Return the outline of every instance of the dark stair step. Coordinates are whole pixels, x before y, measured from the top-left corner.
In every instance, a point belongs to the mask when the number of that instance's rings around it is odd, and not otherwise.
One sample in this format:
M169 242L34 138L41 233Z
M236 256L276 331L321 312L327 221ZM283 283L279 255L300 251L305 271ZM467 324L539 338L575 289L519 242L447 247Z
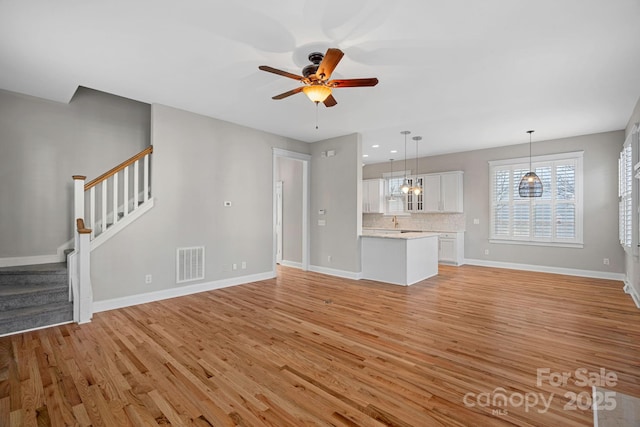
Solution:
M0 286L0 312L24 307L47 304L57 302L69 302L69 288L67 284L47 283L49 284L26 284L6 285Z
M0 335L3 335L26 330L62 323L72 322L73 318L73 305L69 302L57 302L44 305L19 308L19 309L8 310L0 312Z
M6 267L0 268L0 287L22 285L48 284L68 285L68 280L66 263L52 263L50 264L43 264L22 266Z

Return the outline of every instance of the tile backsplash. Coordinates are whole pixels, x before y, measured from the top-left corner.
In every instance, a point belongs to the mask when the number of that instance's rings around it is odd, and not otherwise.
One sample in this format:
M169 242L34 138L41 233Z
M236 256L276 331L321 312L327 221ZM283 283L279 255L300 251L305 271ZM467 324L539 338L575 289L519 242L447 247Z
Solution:
M465 213L413 213L409 216L398 216L398 228L401 229L448 232L465 231ZM363 228L395 228L392 220L392 216L386 216L382 214L363 214Z

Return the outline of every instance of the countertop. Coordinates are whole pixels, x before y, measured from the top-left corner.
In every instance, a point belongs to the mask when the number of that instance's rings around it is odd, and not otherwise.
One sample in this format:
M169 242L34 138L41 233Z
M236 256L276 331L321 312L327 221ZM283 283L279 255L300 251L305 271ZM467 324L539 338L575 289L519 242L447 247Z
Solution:
M375 230L363 230L361 237L369 237L391 239L405 239L403 240L418 239L439 236L439 233L429 232L407 232L401 233L400 230L377 231Z
M363 235L367 233L374 232L403 232L401 231L407 232L409 231L414 232L443 233L457 233L459 232L464 233L464 230L417 230L414 228L381 228L367 227L363 227L362 230Z

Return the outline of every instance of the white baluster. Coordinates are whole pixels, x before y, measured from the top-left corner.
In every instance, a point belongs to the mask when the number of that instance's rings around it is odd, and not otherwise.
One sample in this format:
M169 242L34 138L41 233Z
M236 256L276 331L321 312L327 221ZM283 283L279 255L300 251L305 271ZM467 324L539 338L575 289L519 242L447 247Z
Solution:
M129 213L129 168L128 166L124 168L123 198L124 214L125 218Z
M132 210L133 211L137 209L139 202L139 162L137 159L134 163L134 202Z
M144 193L143 198L144 202L147 202L149 197L149 177L150 173L149 166L149 156L148 154L144 156Z
M101 232L103 233L106 231L107 227L107 194L108 188L107 181L109 180L103 180L102 183L101 187L102 191L102 217Z
M117 173L113 175L113 198L112 202L113 216L113 223L114 225L119 221L118 212L118 177L119 173Z
M95 186L90 188L90 216L91 236L92 240L95 236L96 212L95 188L95 187Z

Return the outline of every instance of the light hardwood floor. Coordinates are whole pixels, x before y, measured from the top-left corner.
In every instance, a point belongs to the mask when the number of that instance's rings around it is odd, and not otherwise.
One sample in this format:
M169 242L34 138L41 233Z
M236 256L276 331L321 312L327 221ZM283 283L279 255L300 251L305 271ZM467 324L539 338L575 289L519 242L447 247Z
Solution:
M583 367L590 375L604 369L617 375L616 385L605 388L640 397L640 312L623 292L620 282L468 266L456 267L440 266L440 275L407 288L366 281L353 281L281 267L276 279L96 314L91 324L68 325L0 338L0 426L37 425L125 426L129 425L264 426L337 425L452 426L567 426L592 425L592 410L568 410L566 393L574 393L583 400L591 388L574 384L575 377L557 388L545 381L537 387L537 368L573 373ZM502 393L510 399L505 406L488 406L485 399ZM527 410L519 398L528 398L533 405L534 397L552 401L546 412L542 401Z

